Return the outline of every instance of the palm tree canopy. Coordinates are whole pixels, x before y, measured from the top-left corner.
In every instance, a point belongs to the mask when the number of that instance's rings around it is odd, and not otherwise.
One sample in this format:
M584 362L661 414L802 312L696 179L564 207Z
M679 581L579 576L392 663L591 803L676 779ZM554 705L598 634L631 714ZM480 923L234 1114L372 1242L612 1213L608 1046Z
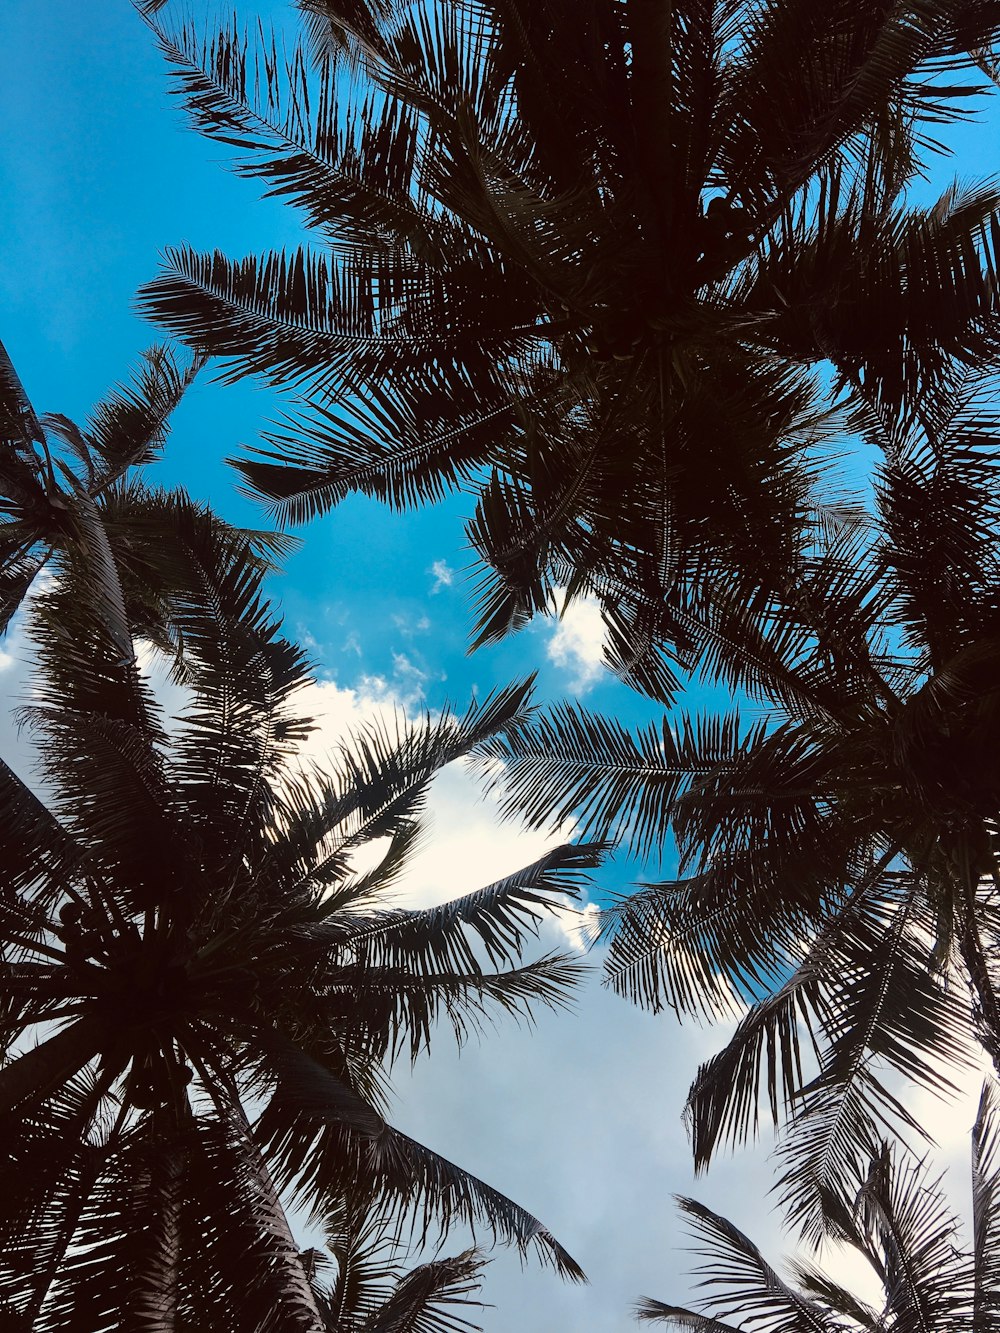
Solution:
M724 1219L693 1199L679 1200L703 1262L696 1270L699 1286L705 1293L694 1310L646 1298L636 1306L637 1318L694 1333L882 1333L992 1333L1000 1327L1000 1288L997 1283L997 1195L998 1185L996 1084L985 1084L972 1137L972 1247L962 1246L959 1221L950 1208L940 1180L932 1178L927 1164L883 1146L858 1184L853 1208L843 1211L838 1220L838 1240L866 1262L882 1291L882 1308L876 1308L830 1277L814 1263L797 1258L789 1264L790 1281L772 1268L753 1241Z
M191 523L195 511L181 491L172 496L147 485L142 470L159 458L169 433L171 417L204 362L198 357L183 366L166 346L146 350L133 377L109 391L82 427L60 413L38 414L31 404L10 357L0 343L0 632L6 629L40 570L66 556L88 561L95 576L104 580L109 598L114 596L109 585L119 581L131 620L143 635L166 649L172 634L162 618L170 577L161 557L161 538L168 543L177 504ZM293 540L280 533L243 531L243 537L264 565L292 549ZM204 508L198 510L202 524L222 529L228 525ZM116 611L108 602L104 614L113 618ZM124 641L128 628L123 621L118 631Z
M352 1200L343 1202L324 1217L326 1250L313 1249L304 1253L302 1257L329 1333L461 1333L479 1328L458 1310L482 1306L476 1297L488 1259L474 1248L450 1257L437 1257L406 1271L401 1261L403 1247L391 1215L367 1202ZM326 1275L335 1267L333 1281Z
M528 1015L535 1004L563 1005L580 969L574 958L551 955L523 964L522 947L550 906L576 890L600 849L560 846L519 872L440 907L415 911L386 905L385 897L414 844L427 785L439 768L527 714L528 686L509 687L467 710L405 726L373 725L338 748L328 769L295 762L295 752L310 728L300 694L311 678L302 651L284 638L261 592L263 570L247 539L174 497L171 533L160 540L184 709L168 719L141 670L116 563L97 569L71 543L53 583L33 597L28 617L39 660L35 692L24 714L37 740L42 796L0 765L4 1064L0 1070L0 1109L6 1153L0 1197L0 1297L12 1328L113 1330L123 1326L325 1330L281 1200L323 1210L358 1192L411 1215L424 1236L458 1218L541 1256L568 1277L581 1278L579 1267L537 1220L503 1195L386 1123L386 1064L399 1050L423 1050L439 1017L450 1022L459 1040L495 1014ZM353 869L355 850L374 842L379 853L368 872Z
M831 361L845 390L891 415L907 392L932 390L949 368L994 348L999 196L990 185L951 190L931 209L906 207L901 192L927 150L929 127L961 114L973 85L956 75L966 44L987 48L1000 26L997 6L940 0L887 7L859 1L649 4L649 0L415 5L309 0L315 70L301 47L287 53L232 26L204 41L191 26L158 26L159 39L197 127L240 151L239 169L299 206L328 249L241 259L176 250L141 299L152 317L201 351L224 358L228 374L252 373L311 389L311 409L270 435L268 449L238 463L248 482L284 516L301 521L357 489L399 506L436 499L448 488L472 483L480 499L468 532L481 558L478 640L494 639L550 603L555 585L598 595L610 624L610 662L641 689L672 689L671 654L688 650L692 595L711 572L782 569L803 541L819 446L844 424L810 367Z
M786 575L779 590L748 599L745 588L717 597L701 663L766 712L749 726L738 716L691 718L674 713L639 734L569 704L481 747L489 764L502 759L510 803L537 824L573 815L588 836L624 838L640 851L678 852L678 878L642 887L607 913L609 984L639 1003L691 1013L743 1016L731 1043L699 1071L689 1102L696 1162L703 1167L722 1143L753 1135L762 1118L788 1122L782 1186L794 1220L815 1232L850 1169L872 1156L887 1127L921 1133L901 1098L899 1075L947 1095L975 1036L996 1063L1000 1055L997 865L1000 619L1000 511L995 442L998 431L994 378L970 371L944 404L935 402L881 442L888 460L880 472L878 525L850 525Z

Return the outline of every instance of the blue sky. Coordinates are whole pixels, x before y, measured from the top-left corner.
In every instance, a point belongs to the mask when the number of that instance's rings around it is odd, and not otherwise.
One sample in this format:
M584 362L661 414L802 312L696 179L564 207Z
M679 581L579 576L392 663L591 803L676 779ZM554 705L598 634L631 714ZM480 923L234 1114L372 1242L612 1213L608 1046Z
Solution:
M169 98L163 60L127 0L7 0L0 12L6 76L0 86L1 335L37 409L79 417L158 335L132 312L134 291L155 274L160 251L182 242L235 255L298 243L297 217L224 168L227 150L188 131L181 108ZM579 1019L545 1018L536 1029L491 1038L458 1061L447 1052L400 1076L400 1123L538 1211L590 1271L595 1285L586 1293L561 1288L555 1279L499 1260L485 1294L498 1308L483 1317L487 1330L517 1328L528 1333L627 1329L627 1302L641 1294L674 1298L687 1257L680 1255L669 1195L694 1190L766 1239L778 1233L767 1213L768 1168L761 1150L714 1169L707 1184L692 1184L679 1114L696 1065L724 1038L638 1013L593 986L582 999ZM354 722L370 707L398 701L435 708L537 669L544 697L584 689L588 705L639 721L652 710L594 666L599 637L593 618L537 625L503 646L468 657L462 518L471 501L455 496L435 509L400 516L358 497L301 532L305 542L272 587L291 629L314 652L334 722ZM185 485L234 521L260 525L260 512L239 496L223 458L252 443L278 405L273 394L251 385L222 386L204 376L180 411L157 480ZM422 868L421 892L458 893L532 858L538 840L498 827L489 805L456 784L445 784L435 797L439 843ZM946 131L959 147L958 174L987 177L997 170L995 122ZM965 1109L942 1128L952 1154L964 1153ZM0 679L15 700L30 664L18 660ZM244 11L288 21L288 6L257 0ZM212 10L191 0L198 22ZM950 173L935 173L935 195Z
M180 105L168 97L165 67L148 32L124 0L91 7L58 0L12 0L0 20L8 61L0 102L4 134L0 154L0 216L5 244L0 276L3 338L36 407L78 418L158 334L133 313L133 293L157 270L157 257L166 247L183 243L236 256L307 240L292 209L258 198L258 185L226 170L227 150L189 131ZM544 693L559 695L580 673L557 670L545 655L551 625L468 659L466 649L469 622L460 576L468 561L461 522L472 502L455 496L431 510L399 515L359 496L308 528L308 539L272 588L296 633L309 635L322 670L343 681L364 673L390 680L402 670L411 686L419 675L432 708L538 668ZM155 476L163 483L183 484L233 520L260 526L261 511L239 496L224 458L251 443L279 405L273 392L253 385L214 385L206 373L175 417L175 431ZM598 707L649 711L606 676L591 683L588 698ZM262 3L252 11L288 22L290 6ZM195 15L215 12L199 2ZM435 564L452 582L435 577Z

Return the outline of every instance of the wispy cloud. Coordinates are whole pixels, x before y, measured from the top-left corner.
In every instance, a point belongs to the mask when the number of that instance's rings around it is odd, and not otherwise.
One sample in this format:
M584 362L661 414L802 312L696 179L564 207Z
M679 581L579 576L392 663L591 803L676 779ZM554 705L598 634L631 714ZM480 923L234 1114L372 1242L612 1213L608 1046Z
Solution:
M456 571L449 567L444 559L434 560L428 571L433 577L434 581L430 590L432 595L440 592L442 588L450 587L455 583Z

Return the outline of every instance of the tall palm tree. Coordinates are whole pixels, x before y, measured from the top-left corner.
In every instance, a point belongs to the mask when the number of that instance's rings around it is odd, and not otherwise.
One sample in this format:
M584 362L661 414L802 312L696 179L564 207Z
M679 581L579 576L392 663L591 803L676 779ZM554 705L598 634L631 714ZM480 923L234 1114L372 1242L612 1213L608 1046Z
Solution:
M386 1123L387 1063L399 1050L423 1050L439 1017L450 1022L459 1040L491 1016L564 1003L579 964L559 955L520 965L525 937L597 859L595 849L563 846L502 880L437 908L406 911L385 901L415 842L426 787L439 768L526 713L528 687L511 687L468 709L406 728L373 724L340 745L327 769L295 762L296 747L310 729L300 693L310 680L303 653L283 637L261 593L263 571L247 540L175 498L173 528L163 553L171 633L183 650L175 671L186 701L180 717L167 719L139 667L114 562L97 577L78 543L67 545L56 580L32 598L28 614L39 667L26 717L38 742L40 796L0 763L0 916L3 1065L0 1069L0 1292L6 1327L36 1330L326 1330L282 1201L322 1210L360 1193L411 1214L421 1235L459 1218L542 1256L569 1278L581 1270L539 1222L507 1198ZM357 867L356 852L374 843L372 867Z
M841 1215L838 1238L866 1262L882 1291L881 1308L835 1281L813 1263L799 1259L790 1262L791 1282L771 1267L754 1242L726 1220L691 1198L679 1201L705 1262L696 1270L704 1296L694 1310L646 1298L636 1307L637 1318L696 1333L737 1333L741 1330L780 1330L787 1333L993 1333L1000 1328L1000 1163L998 1153L996 1086L985 1085L972 1138L972 1245L961 1245L961 1222L949 1206L941 1180L932 1178L927 1163L907 1159L885 1147L873 1161L859 1189L853 1209Z
M688 648L692 598L712 573L783 569L804 540L816 452L842 423L812 368L831 361L844 388L889 414L915 386L928 393L952 365L994 347L999 195L988 185L950 191L931 209L907 208L900 192L929 148L928 126L956 115L961 91L931 77L962 63L966 46L987 47L1000 26L996 5L937 0L881 7L862 0L651 3L647 0L469 0L457 4L311 0L304 4L321 62L229 28L204 41L192 27L153 22L196 126L240 151L238 169L299 206L327 249L240 259L177 249L141 298L149 315L200 351L224 358L229 375L251 373L311 389L311 409L270 435L268 448L237 466L282 517L301 521L357 490L401 506L433 500L452 487L471 484L480 499L468 532L481 558L478 639L491 640L551 603L555 585L598 595L609 623L611 664L640 687L667 692L674 684L671 654Z
M654 1009L741 1017L733 1038L698 1074L688 1101L696 1163L703 1167L722 1143L754 1135L763 1117L787 1123L783 1187L793 1219L815 1234L852 1166L869 1159L889 1124L908 1134L921 1132L903 1099L899 1075L946 1094L975 1036L1000 1068L1000 785L995 757L1000 740L1000 492L996 445L1000 430L995 378L969 372L948 403L927 404L911 422L908 435L882 438L889 459L879 475L879 525L849 527L784 579L780 591L756 599L717 599L701 667L723 679L759 716L748 725L738 713L694 718L675 713L638 733L569 705L480 747L491 763L501 757L510 800L537 824L573 814L586 836L625 838L643 855L654 849L678 858L677 878L643 886L608 912L607 981L620 992Z

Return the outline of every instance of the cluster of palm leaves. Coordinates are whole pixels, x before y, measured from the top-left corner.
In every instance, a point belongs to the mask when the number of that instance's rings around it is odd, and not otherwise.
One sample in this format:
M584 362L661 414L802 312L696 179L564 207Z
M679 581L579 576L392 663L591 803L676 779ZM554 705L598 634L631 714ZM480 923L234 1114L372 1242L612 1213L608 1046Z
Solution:
M950 1210L939 1179L933 1179L926 1162L898 1156L885 1146L872 1160L858 1187L853 1208L837 1216L836 1237L846 1252L861 1264L879 1294L878 1303L835 1280L811 1262L799 1258L791 1263L791 1283L771 1266L754 1243L729 1222L693 1199L679 1201L704 1263L698 1266L699 1286L710 1290L697 1311L647 1298L635 1307L638 1318L694 1333L739 1333L734 1317L747 1329L809 1330L814 1333L911 1333L931 1329L947 1333L1000 1328L1000 1236L1000 1163L998 1159L997 1084L985 1084L972 1134L971 1246L961 1245L961 1220Z
M888 1314L869 1309L811 1269L790 1289L728 1222L685 1203L713 1257L705 1279L722 1293L719 1319L649 1302L641 1313L686 1327L883 1328L993 1327L994 1166L982 1165L974 1254L949 1294L938 1289L949 1224L922 1206L923 1178L885 1143L921 1138L907 1088L951 1092L983 1049L1000 1071L1000 675L1000 195L992 183L952 184L931 204L915 203L943 136L996 76L1000 5L984 0L302 0L303 40L289 47L234 24L209 34L142 3L196 127L238 151L237 168L302 210L318 248L238 259L177 249L140 295L145 311L195 353L186 371L161 350L82 427L34 413L7 359L0 362L4 624L45 564L53 573L26 601L40 672L28 716L41 755L39 793L3 769L5 1040L0 1099L11 1163L2 1216L0 1298L25 1328L402 1328L474 1290L478 1257L434 1261L373 1296L357 1256L393 1215L429 1229L474 1220L578 1276L575 1264L533 1217L387 1124L385 1066L399 1049L422 1050L441 1016L462 1036L487 1014L562 1002L576 970L567 958L521 962L526 933L612 841L671 867L603 913L608 983L638 1004L739 1021L730 1043L699 1071L687 1103L698 1166L769 1119L780 1128L781 1198L804 1237L846 1240L866 1255L885 1284ZM506 635L562 599L597 598L610 668L670 711L640 733L572 704L537 713L523 687L396 732L374 726L320 771L296 761L309 670L263 600L262 581L286 539L232 528L182 494L152 491L141 477L192 374L212 357L226 379L256 374L298 395L290 412L236 468L280 520L300 523L357 491L401 508L468 491L478 644ZM539 827L570 818L588 840L443 909L390 911L379 898L407 863L428 781L442 765L469 753L502 779L508 805ZM288 1199L332 1221L335 1286L292 1237ZM726 716L688 716L673 705L690 681L724 683L740 706ZM186 703L168 718L140 665L147 643L168 662ZM861 445L878 453L870 501L857 485ZM385 838L374 870L355 869L357 848ZM991 1161L994 1134L986 1107L974 1150ZM907 1268L910 1252L927 1255L928 1283Z
M574 959L552 955L523 964L523 945L552 904L574 894L600 850L563 845L516 873L440 907L408 911L385 901L420 836L420 809L435 772L503 729L526 721L529 687L512 686L457 714L367 727L320 766L295 757L309 730L307 660L284 636L261 591L267 567L254 540L179 495L150 492L100 470L109 456L138 461L139 441L162 429L163 356L146 361L156 374L113 402L134 408L122 430L53 426L84 461L97 457L85 480L53 458L54 444L7 365L8 453L14 498L10 537L50 566L23 611L37 666L23 718L37 743L36 787L0 764L3 1013L0 1111L5 1149L0 1208L0 1293L5 1327L31 1329L391 1329L445 1307L434 1328L456 1328L446 1306L475 1289L480 1259L469 1254L423 1266L374 1299L396 1269L375 1269L365 1212L395 1211L426 1237L460 1219L539 1255L568 1277L582 1277L574 1261L536 1219L509 1199L387 1123L387 1063L399 1050L422 1051L439 1019L452 1024L459 1041L496 1015L563 1003L579 969ZM331 1290L292 1234L289 1201L329 1220L341 1266ZM184 698L178 714L169 716L143 663L157 646ZM372 846L371 865L359 866L358 851Z

